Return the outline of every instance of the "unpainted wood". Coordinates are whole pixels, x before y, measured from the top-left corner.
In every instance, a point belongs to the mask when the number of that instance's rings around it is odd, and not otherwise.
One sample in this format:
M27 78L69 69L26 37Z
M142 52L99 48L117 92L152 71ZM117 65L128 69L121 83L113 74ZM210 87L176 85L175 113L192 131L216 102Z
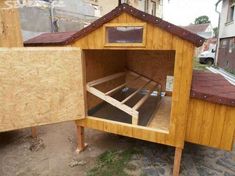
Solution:
M84 86L81 52L79 49L65 47L67 48L26 48L0 49L0 80L1 84L0 91L0 132L35 126L54 123L71 120L76 120L85 117Z
M3 0L1 5L0 3L0 47L22 47L23 45L23 41L20 26L20 21L18 9L9 8L5 8L7 7L4 3L4 1Z

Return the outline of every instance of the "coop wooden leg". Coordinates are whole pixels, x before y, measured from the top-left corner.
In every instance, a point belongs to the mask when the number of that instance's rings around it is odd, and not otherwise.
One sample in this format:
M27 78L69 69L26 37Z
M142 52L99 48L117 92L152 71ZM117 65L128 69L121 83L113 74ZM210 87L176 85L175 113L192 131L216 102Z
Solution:
M180 148L176 148L175 151L174 163L173 172L173 176L179 176L180 170L180 166L182 154L182 149Z
M85 144L84 135L84 127L80 126L77 126L77 139L78 143L77 152L79 153L83 151L87 146L86 142Z
M31 130L31 134L33 138L37 138L37 128L36 127L32 127Z

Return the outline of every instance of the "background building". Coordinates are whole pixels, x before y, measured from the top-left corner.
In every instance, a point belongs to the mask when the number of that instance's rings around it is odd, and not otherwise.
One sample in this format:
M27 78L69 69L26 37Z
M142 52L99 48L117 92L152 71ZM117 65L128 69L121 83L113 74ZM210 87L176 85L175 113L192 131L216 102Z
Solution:
M206 39L206 40L202 46L198 48L195 49L195 56L197 56L202 52L208 50L210 48L215 48L216 42L215 34L212 26L211 23L206 23L204 24L191 24L187 26L183 26L183 28L202 37Z
M226 70L235 74L235 0L223 0L222 7L221 15L220 17L219 36L219 41L217 60L217 65L222 68Z
M21 3L20 13L22 30L24 40L31 38L45 32L58 32L73 31L77 31L88 25L95 20L111 11L113 9L118 6L119 0L37 0L38 5L33 5L23 0L18 2ZM163 15L163 0L122 0L122 3L127 3L133 6L138 9L146 12L155 16L162 17Z

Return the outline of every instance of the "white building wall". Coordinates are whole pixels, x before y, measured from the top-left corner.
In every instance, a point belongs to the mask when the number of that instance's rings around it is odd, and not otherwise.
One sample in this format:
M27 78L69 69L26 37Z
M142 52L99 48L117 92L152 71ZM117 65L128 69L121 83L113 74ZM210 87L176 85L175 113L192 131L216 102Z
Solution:
M223 0L222 11L221 10L220 24L220 28L219 37L222 38L226 38L235 36L235 21L229 22L227 22L228 13L229 5L229 0Z

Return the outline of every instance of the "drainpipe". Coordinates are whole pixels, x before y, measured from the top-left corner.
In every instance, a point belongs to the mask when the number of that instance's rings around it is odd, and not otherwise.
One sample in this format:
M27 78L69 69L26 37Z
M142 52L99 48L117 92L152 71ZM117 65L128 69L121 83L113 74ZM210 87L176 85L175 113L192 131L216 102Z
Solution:
M122 4L122 0L118 0L118 6L120 6Z
M51 29L51 32L55 32L54 27L54 2L55 1L51 0L48 2L50 3L50 7L49 11L50 15Z
M217 39L216 52L215 61L215 65L217 65L218 57L219 50L220 40L219 36L220 30L220 21L221 13L222 12L218 11L218 7L219 3L223 0L218 0L218 1L215 5L215 12L219 14L218 27L218 34Z

